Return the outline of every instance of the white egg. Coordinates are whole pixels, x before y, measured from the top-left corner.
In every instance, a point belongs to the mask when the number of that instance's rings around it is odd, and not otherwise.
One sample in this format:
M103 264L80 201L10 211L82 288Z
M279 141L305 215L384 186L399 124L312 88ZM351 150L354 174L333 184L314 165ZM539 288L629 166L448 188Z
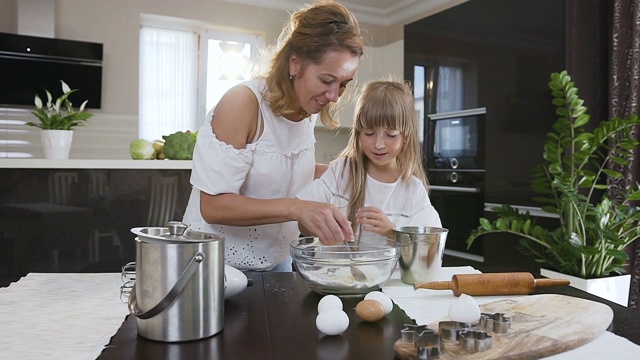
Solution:
M343 305L341 300L338 296L334 295L325 295L319 302L317 308L319 313L329 309L334 309L343 310Z
M318 314L316 318L316 325L319 331L327 335L336 335L340 334L345 331L348 327L349 323L349 318L347 314L342 310L333 308L334 309L328 309Z
M453 321L463 322L473 324L475 324L479 322L481 314L480 308L475 301L471 296L462 293L459 297L450 304L448 312L449 318Z
M385 311L385 315L389 314L392 311L393 307L393 303L391 299L387 295L380 291L372 291L367 294L364 299L366 300L371 299L378 301L383 307Z

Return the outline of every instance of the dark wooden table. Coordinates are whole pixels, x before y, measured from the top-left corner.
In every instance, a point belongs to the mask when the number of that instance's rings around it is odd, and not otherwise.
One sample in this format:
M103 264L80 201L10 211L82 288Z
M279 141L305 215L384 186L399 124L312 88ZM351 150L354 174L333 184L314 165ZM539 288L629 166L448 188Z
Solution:
M253 280L253 285L237 295L225 301L225 323L223 331L209 338L196 341L177 343L166 343L149 340L137 335L136 318L128 316L122 326L100 356L100 360L155 359L330 359L394 359L393 344L399 339L405 324L413 322L397 306L381 321L374 323L363 322L356 315L354 309L361 298L343 299L344 309L351 321L348 328L341 336L323 336L316 328L317 305L322 296L310 291L297 273L247 273L248 277Z
M341 336L323 336L316 328L317 303L323 297L310 291L297 273L247 273L253 284L241 293L225 301L225 325L223 331L207 339L180 343L165 343L148 340L137 335L136 319L129 315L98 359L116 359L120 360L135 359L280 359L394 359L393 346L405 324L413 322L396 306L382 321L375 323L362 322L355 314L354 309L359 299L343 299L344 308L350 319L350 326ZM640 310L624 307L568 286L553 288L541 288L536 293L555 293L583 298L607 304L614 310L614 320L608 330L640 346ZM20 277L2 279L0 286L6 286Z
M273 359L395 359L393 346L405 324L413 323L397 305L381 322L371 323L363 322L355 315L354 306L362 299L343 299L344 308L350 319L349 328L341 336L323 336L316 328L317 303L323 297L310 291L297 273L247 273L253 285L225 302L225 325L223 331L209 338L197 341L178 343L165 343L148 340L137 335L136 318L128 316L122 326L100 356L99 360L158 359ZM627 308L565 285L564 287L544 288L537 293L555 293L584 298L605 303L614 310L614 318L610 331L640 345L640 310Z

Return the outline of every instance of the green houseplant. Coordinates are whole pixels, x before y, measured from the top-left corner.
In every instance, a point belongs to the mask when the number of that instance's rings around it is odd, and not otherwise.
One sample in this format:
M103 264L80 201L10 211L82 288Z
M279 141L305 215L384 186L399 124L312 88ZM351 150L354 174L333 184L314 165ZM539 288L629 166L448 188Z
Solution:
M44 130L71 130L77 126L82 126L93 114L83 111L88 101L86 99L76 111L68 97L78 89L72 89L62 80L60 80L63 94L54 102L51 93L46 89L47 102L45 107L38 94L35 95L34 103L37 108L31 113L41 121L37 122L27 122L26 125L31 126L38 127Z
M519 239L521 251L534 256L537 261L562 273L585 279L596 279L623 273L628 257L623 249L640 237L640 211L630 203L640 199L638 185L624 189L612 199L606 193L606 177L620 178L623 174L610 168L609 163L628 165L631 160L631 151L638 146L638 141L631 136L631 129L640 123L636 115L625 118L615 118L601 122L592 132L585 128L590 118L574 84L567 72L553 73L549 85L558 117L544 144L542 163L534 170L531 182L534 192L540 195L534 199L541 203L543 211L558 215L560 225L554 229L546 229L536 224L530 214L507 205L496 208L497 220L493 221L481 218L479 227L472 231L467 241L469 246L480 236L492 233L509 233Z
M50 159L68 159L73 135L73 128L79 126L83 126L88 119L94 115L83 110L88 102L86 99L76 111L68 97L78 90L72 89L62 80L60 80L63 94L54 101L50 92L44 88L47 98L47 103L43 104L42 99L36 94L34 100L36 108L32 113L40 122L27 122L26 125L41 128L41 139L45 158Z

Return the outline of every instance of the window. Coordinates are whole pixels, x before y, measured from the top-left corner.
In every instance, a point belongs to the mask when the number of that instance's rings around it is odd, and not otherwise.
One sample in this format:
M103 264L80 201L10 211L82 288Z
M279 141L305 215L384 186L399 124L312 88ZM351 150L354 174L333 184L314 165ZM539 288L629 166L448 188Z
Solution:
M200 83L204 84L202 93L205 98L200 100L199 119L205 120L208 113L218 102L227 90L240 82L250 79L253 68L257 61L258 50L262 43L261 37L254 35L249 35L208 30L201 33L201 42L203 50L200 62L205 65L201 69Z
M240 82L250 78L252 64L256 62L258 50L262 45L262 36L194 28L186 29L167 29L166 23L164 27L150 26L142 26L140 32L139 99L139 137L149 140L161 139L161 135L167 135L177 131L198 130L208 112L228 89Z
M194 130L197 106L197 71L198 37L195 33L146 27L142 27L140 33L139 101L139 138L150 140L161 139L163 135L167 135L177 131Z

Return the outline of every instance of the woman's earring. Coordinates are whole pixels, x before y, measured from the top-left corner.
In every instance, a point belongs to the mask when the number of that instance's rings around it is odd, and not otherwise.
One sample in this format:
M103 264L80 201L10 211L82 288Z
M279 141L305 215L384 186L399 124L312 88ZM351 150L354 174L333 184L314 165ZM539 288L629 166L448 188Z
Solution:
M291 80L295 77L293 76L295 75L291 74L290 73L289 80Z

